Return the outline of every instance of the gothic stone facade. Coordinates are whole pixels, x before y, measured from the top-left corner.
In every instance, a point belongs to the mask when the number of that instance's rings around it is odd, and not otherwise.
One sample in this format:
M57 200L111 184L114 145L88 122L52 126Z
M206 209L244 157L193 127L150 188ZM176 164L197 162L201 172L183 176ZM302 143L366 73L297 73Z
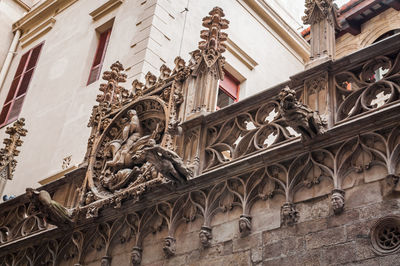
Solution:
M26 194L2 204L0 226L0 265L336 265L396 265L399 259L400 239L399 183L400 167L400 101L400 36L394 36L336 61L327 56L324 61L295 76L288 82L276 86L236 104L215 112L215 88L219 79L223 78L223 70L226 35L224 31L229 24L220 8L214 8L204 20L199 49L192 52L192 59L187 63L177 56L174 68L162 67L160 76L146 75L146 84L134 81L130 90L121 85L127 79L122 65L117 61L102 77L107 82L102 85L88 125L92 129L84 162L77 169L58 180L36 190L28 188ZM333 27L331 1L307 1L308 15L312 27ZM387 73L379 78L373 74L381 67Z

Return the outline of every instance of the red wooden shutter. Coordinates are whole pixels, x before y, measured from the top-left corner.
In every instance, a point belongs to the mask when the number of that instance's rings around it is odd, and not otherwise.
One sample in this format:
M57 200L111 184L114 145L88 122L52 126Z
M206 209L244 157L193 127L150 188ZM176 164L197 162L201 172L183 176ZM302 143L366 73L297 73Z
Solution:
M100 34L99 41L96 51L94 59L90 72L87 84L88 85L98 80L99 79L102 66L105 55L109 40L111 32L111 28Z
M0 114L0 127L10 123L17 119L22 108L22 105L35 68L43 45L42 43L30 50L21 57L19 64L6 99Z
M225 76L223 81L220 81L220 88L230 97L236 101L238 100L239 86L240 83L232 76L227 72L226 71Z

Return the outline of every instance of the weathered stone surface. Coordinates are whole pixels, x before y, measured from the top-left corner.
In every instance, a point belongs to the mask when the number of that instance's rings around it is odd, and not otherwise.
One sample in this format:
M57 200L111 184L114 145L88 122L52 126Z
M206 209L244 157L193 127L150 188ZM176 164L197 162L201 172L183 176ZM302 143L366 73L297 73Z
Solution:
M346 232L344 227L334 227L336 228L331 228L321 231L315 233L311 233L305 236L306 245L307 249L311 249L320 248L320 247L334 245L340 243L344 243L346 240Z
M322 251L322 262L326 265L335 265L347 263L352 262L356 260L356 256L355 243L351 242L351 243L342 244L338 245L334 245L329 247L325 247Z
M301 237L290 237L292 238L287 238L277 242L270 244L264 245L263 248L263 259L265 260L269 258L272 258L284 256L288 256L298 253L296 252L301 252L305 247L304 239Z

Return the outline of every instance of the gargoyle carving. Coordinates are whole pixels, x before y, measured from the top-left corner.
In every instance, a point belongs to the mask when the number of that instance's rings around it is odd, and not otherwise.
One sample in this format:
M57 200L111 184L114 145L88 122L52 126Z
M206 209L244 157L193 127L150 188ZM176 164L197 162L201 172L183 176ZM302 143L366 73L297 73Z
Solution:
M280 105L280 112L282 116L286 123L302 136L303 141L309 140L320 134L325 133L326 129L326 123L319 115L317 111L313 111L311 108L297 100L295 91L289 88L285 88L279 93Z
M71 226L74 222L72 218L72 211L66 208L59 203L53 200L48 192L44 190L38 191L31 188L26 188L26 194L30 199L34 205L38 208L45 218L48 223L55 225L59 227L67 227Z
M185 183L193 174L191 170L187 168L182 160L176 153L161 146L157 144L155 144L144 149L145 157L155 168L159 172L166 178L169 180L179 184Z

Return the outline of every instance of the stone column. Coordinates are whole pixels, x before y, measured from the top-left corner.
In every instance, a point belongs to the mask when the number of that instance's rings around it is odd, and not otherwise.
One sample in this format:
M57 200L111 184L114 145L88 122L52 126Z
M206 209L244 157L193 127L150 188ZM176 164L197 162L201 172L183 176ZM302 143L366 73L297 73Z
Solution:
M336 7L333 3L333 0L306 0L305 6L306 8L303 20L304 24L311 26L311 49L310 62L306 66L307 69L329 60L334 60L335 52L335 29L339 28L337 20Z

